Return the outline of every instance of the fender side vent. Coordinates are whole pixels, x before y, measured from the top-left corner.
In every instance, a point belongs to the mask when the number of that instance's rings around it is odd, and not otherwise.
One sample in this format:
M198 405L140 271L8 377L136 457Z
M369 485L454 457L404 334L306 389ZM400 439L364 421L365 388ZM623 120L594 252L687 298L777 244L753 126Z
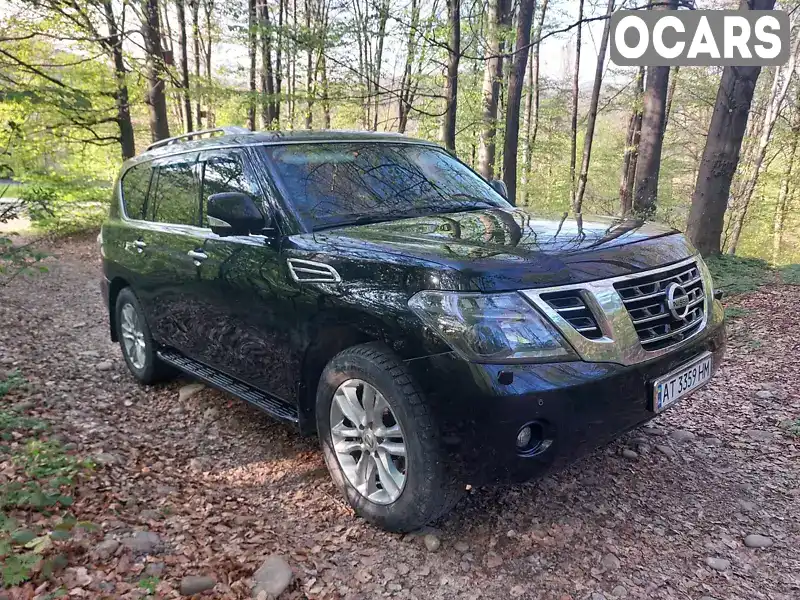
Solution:
M294 281L300 283L337 283L341 282L341 278L337 271L332 267L324 263L294 258L289 258L287 262L290 274Z

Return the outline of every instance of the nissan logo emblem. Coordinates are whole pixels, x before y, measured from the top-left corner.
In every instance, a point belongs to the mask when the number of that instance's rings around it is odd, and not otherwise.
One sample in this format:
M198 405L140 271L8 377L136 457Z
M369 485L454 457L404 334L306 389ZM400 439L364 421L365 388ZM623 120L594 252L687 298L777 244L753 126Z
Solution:
M679 284L672 282L666 287L666 300L667 306L672 316L676 319L683 319L687 316L689 309L690 299L685 289Z

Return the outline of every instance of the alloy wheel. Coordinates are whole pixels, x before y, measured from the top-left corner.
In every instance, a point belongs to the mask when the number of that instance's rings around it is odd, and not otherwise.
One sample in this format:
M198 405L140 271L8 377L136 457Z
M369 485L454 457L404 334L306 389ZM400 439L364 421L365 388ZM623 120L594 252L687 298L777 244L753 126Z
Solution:
M135 369L140 370L144 368L146 361L146 346L142 322L138 312L133 305L128 303L124 305L121 311L121 327L124 351L129 361Z
M363 496L372 502L384 505L394 503L402 493L407 475L406 450L403 431L389 403L380 391L370 384L360 379L350 379L341 384L335 392L330 411L330 424L333 449L342 470L350 484Z

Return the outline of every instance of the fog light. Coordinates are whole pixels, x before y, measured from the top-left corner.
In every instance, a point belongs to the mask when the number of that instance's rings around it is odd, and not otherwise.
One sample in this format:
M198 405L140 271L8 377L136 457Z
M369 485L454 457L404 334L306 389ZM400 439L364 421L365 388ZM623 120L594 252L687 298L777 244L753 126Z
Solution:
M532 434L531 427L526 425L519 430L516 440L516 444L519 449L525 449L529 444L531 440Z

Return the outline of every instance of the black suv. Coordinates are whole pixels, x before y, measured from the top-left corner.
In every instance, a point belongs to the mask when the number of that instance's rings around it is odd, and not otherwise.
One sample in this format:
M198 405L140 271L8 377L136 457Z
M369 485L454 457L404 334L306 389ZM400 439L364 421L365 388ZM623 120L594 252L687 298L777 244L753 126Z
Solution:
M151 383L177 369L247 401L319 438L330 475L360 516L391 531L410 531L448 512L469 484L522 481L572 460L648 420L710 379L724 352L724 313L704 262L680 232L635 220L544 218L508 204L501 182L488 182L436 144L388 134L336 132L251 133L227 128L163 140L123 166L100 238L112 339L119 341L129 369L140 382Z

